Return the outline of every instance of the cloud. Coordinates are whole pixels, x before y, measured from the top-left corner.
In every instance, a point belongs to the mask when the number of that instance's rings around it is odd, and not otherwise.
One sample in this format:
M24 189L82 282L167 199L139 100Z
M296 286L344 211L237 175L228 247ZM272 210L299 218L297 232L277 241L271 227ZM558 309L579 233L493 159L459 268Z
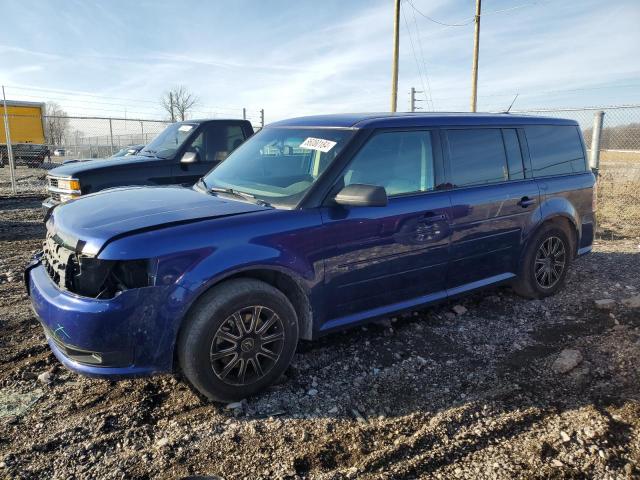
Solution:
M46 2L30 3L26 0L9 4L7 12L12 18L28 18L28 23L10 22L0 36L0 83L79 92L106 97L102 99L78 95L42 92L43 101L52 96L68 110L79 113L123 114L127 98L132 99L126 112L155 117L162 115L158 100L163 91L176 84L185 84L201 98L198 115L238 116L245 105L253 116L264 107L268 121L301 114L388 110L391 71L392 3L386 0L359 2L298 2L279 9L277 4L234 2L201 5L197 10L177 8L174 3L92 3L79 1L60 8ZM532 5L500 13L489 13L513 6L505 0L496 0L482 19L479 85L480 106L487 109L508 104L516 92L521 94L517 106L544 106L575 101L591 104L605 103L622 98L637 101L640 87L617 92L613 88L562 94L555 91L638 82L640 70L635 51L640 41L640 12L636 0L567 2L539 0ZM473 26L445 28L416 15L406 0L402 6L399 107L406 110L408 89L430 87L434 103L440 109L459 110L468 108ZM411 0L424 14L452 22L470 17L472 4L449 0ZM421 78L410 42L420 63L424 55L427 78ZM42 20L58 13L62 30Z

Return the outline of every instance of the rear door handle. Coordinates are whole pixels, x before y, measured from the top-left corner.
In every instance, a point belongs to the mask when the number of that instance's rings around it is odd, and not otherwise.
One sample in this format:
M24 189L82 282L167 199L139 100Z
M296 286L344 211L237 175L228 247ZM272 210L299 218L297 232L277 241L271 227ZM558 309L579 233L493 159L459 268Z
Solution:
M518 203L518 205L524 208L526 208L536 203L536 200L534 199L528 198L530 197L524 196Z

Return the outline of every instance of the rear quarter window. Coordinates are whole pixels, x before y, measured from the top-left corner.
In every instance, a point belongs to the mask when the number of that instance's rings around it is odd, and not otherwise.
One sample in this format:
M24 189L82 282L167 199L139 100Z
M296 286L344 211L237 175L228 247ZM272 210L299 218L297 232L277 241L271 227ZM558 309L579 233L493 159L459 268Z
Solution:
M585 158L579 131L576 126L544 125L525 126L525 132L529 149L534 177L568 174L578 172L584 172L586 168Z

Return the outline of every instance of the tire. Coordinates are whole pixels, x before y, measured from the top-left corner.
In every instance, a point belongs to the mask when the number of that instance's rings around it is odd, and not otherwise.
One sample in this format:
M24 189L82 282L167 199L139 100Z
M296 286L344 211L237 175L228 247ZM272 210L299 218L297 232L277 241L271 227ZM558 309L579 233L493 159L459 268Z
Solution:
M526 248L522 259L518 276L512 286L516 293L526 298L538 299L553 295L564 285L567 272L573 257L572 250L572 245L569 232L557 224L548 223L542 226L534 235ZM547 251L550 255L545 255Z
M233 279L216 286L201 297L188 315L178 337L178 359L182 372L193 386L210 400L221 402L231 402L241 400L258 392L278 379L290 364L298 342L298 324L295 310L285 295L279 290L264 282L252 279ZM240 333L239 317L244 331Z

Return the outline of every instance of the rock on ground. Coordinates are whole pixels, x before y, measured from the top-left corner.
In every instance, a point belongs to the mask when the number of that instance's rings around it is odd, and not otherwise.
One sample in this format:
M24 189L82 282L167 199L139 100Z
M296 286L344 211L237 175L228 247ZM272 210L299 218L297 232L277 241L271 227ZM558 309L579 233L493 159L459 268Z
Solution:
M560 354L554 362L552 366L553 370L558 373L566 373L572 370L582 362L583 358L582 354L579 350L569 349L564 349Z

